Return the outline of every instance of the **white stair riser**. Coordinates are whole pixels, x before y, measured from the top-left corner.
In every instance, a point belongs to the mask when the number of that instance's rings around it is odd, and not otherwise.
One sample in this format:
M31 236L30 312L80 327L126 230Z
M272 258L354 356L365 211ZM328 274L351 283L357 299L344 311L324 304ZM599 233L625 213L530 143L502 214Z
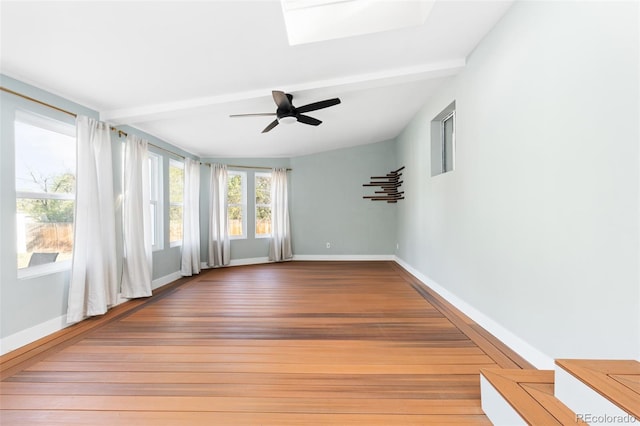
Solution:
M483 410L491 422L496 426L526 426L527 424L522 418L481 373L480 379L481 389L481 402Z
M582 420L593 425L617 425L640 424L640 419L635 419L630 415L604 397L587 385L559 366L556 366L555 377L555 396L559 399L569 408L576 413L576 420Z

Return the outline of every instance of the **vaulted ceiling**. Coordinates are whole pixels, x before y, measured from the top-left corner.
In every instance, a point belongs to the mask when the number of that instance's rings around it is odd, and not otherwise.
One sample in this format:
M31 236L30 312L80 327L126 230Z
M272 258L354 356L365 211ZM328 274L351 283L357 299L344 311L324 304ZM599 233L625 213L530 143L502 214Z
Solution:
M0 72L99 111L102 119L117 125L128 124L201 157L290 157L395 138L431 94L464 67L468 55L511 5L511 1L435 1L423 23L403 28L301 44L289 45L281 1L46 1L40 2L2 1L0 11L1 27ZM268 133L260 133L275 118L270 116L230 118L231 114L276 112L271 90L279 90L292 94L296 107L337 96L343 101L338 105L307 114L324 122L317 127L298 123L278 126ZM336 3L372 3L361 0L317 0L308 7L324 7Z

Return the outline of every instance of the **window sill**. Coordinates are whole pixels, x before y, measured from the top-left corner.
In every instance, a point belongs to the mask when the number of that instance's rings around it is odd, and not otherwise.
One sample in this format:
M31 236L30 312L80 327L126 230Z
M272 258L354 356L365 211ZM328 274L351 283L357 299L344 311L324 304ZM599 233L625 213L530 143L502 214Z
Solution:
M18 269L17 276L19 280L35 278L55 273L67 271L71 270L71 266L72 264L71 260L67 260L58 262L34 266L26 268Z
M182 241L174 241L176 242L171 242L170 244L170 248L179 247L183 246L182 245Z

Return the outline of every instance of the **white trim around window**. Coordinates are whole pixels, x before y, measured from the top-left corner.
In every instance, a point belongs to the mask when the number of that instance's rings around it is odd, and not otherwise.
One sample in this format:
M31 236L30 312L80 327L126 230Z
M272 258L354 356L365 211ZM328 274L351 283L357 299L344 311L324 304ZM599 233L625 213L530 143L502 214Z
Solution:
M163 219L162 174L162 156L156 153L149 151L148 155L149 159L149 171L150 199L152 234L152 251L162 250L164 247Z

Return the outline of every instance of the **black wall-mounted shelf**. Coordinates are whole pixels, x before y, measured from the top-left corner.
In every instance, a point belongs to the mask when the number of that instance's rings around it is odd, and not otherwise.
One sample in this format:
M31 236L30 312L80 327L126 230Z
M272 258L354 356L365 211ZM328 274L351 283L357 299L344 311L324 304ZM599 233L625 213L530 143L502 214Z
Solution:
M371 176L371 181L363 186L368 187L380 187L381 190L373 192L379 195L367 196L363 196L363 199L369 199L372 201L385 201L388 203L397 203L398 200L404 199L404 191L398 191L403 182L400 179L403 173L399 173L404 169L404 166L397 170L392 171L384 176Z

